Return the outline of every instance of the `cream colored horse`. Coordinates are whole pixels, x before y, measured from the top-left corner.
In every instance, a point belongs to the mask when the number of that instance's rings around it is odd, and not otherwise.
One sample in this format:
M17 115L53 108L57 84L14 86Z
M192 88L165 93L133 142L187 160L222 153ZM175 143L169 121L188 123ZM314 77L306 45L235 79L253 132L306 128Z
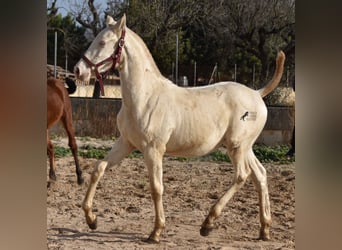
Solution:
M226 192L211 209L203 223L200 232L202 236L207 236L214 226L214 222L220 215L224 207L236 191L243 186L247 178L251 176L259 195L261 229L259 235L261 239L266 240L270 238L269 230L271 221L271 214L266 173L265 169L253 153L252 146L264 127L267 116L267 109L262 98L271 92L278 84L282 75L285 56L283 52L278 53L274 76L266 86L258 90L253 90L235 82L223 82L205 87L191 88L181 88L162 76L145 44L139 36L126 27L126 19L125 15L117 23L109 16L106 21L107 26L94 40L82 59L75 65L75 73L80 80L88 80L93 71L104 71L113 66L118 68L120 72L122 95L122 106L117 118L117 122L121 135L115 142L111 150L105 158L97 162L91 177L91 181L82 205L89 228L95 229L97 220L92 211L92 205L96 187L106 168L117 164L132 151L136 149L142 152L148 169L151 192L155 210L155 226L148 239L151 242L159 242L161 234L165 226L165 218L162 200L163 190L163 179L162 160L164 154L179 156L198 156L206 154L221 145L225 145L235 170L234 181Z

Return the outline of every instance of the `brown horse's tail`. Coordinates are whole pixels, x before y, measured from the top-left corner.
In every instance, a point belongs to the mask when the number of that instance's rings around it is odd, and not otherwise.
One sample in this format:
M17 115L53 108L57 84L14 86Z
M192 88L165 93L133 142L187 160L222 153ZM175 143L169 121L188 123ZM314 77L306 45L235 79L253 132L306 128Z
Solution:
M274 90L278 85L281 79L283 72L284 65L285 59L285 54L282 52L284 51L279 51L277 56L276 63L276 69L272 78L268 83L267 85L262 88L258 90L262 98L263 97L264 97Z
M68 92L68 94L73 94L76 90L77 87L75 83L72 79L68 78L65 78L65 81L68 87L69 88L66 88Z

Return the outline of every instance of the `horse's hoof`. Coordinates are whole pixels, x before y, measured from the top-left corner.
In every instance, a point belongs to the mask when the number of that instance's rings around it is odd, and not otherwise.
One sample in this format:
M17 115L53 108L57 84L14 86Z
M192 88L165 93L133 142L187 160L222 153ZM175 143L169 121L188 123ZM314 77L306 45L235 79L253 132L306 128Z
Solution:
M270 236L263 233L260 233L258 240L267 241L271 240L270 239Z
M84 183L84 179L82 177L77 179L78 185L82 185Z
M90 229L95 230L97 227L97 218L95 218L95 219L92 223L88 223L88 225Z
M154 237L149 236L146 240L143 241L150 244L156 244L160 243L160 241L156 239L152 238Z
M54 174L56 173L50 173L49 176L50 181L56 181L57 179L56 175Z
M206 236L205 237L209 235L212 230L212 228L209 228L201 227L200 231L200 235L202 236Z
M47 186L48 190L50 188L52 188L52 187L56 182L55 181L50 179L47 183Z
M270 233L269 226L264 226L266 227L262 227L259 232L259 236L258 240L261 240L266 241L270 240Z
M257 239L257 240L268 241L270 240L270 237L263 237L259 236Z

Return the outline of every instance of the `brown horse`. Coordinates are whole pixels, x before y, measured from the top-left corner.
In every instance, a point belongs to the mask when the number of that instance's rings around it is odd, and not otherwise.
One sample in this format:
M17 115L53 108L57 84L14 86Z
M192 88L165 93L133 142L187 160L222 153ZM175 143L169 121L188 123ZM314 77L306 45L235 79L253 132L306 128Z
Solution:
M76 86L74 82L70 79L66 77L66 84L68 85L68 89L64 86L64 82L58 79L52 78L47 79L47 150L49 157L50 166L49 175L50 180L49 185L52 181L56 181L56 178L54 162L54 148L51 141L49 137L49 129L58 122L61 121L67 133L69 141L69 146L71 149L75 162L76 167L77 181L80 186L83 182L82 171L81 171L77 155L77 148L72 121L72 112L71 103L69 95L76 91Z

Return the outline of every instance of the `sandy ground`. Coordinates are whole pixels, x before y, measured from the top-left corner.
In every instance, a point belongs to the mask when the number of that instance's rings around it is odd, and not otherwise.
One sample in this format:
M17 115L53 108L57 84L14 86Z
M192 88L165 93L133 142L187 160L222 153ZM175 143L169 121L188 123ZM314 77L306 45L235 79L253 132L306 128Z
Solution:
M74 163L72 157L56 158L57 168L56 172L58 180L47 191L47 249L254 249L295 249L295 164L282 165L272 164L264 164L267 171L273 223L271 229L271 241L261 241L257 240L260 225L259 220L257 193L250 179L244 187L234 195L225 208L220 218L216 220L216 227L208 237L200 236L199 229L210 208L227 189L232 180L233 174L232 165L225 162L201 161L196 160L186 161L181 161L171 158L164 158L164 206L166 218L166 228L159 244L149 244L144 242L153 228L154 218L154 211L149 189L147 171L141 158L126 159L118 166L107 170L100 182L94 200L94 210L98 217L98 227L95 231L88 228L81 207L95 159L84 159L80 157L81 166L86 180L84 185L77 186ZM112 142L93 142L100 145ZM54 142L60 144L64 142Z

